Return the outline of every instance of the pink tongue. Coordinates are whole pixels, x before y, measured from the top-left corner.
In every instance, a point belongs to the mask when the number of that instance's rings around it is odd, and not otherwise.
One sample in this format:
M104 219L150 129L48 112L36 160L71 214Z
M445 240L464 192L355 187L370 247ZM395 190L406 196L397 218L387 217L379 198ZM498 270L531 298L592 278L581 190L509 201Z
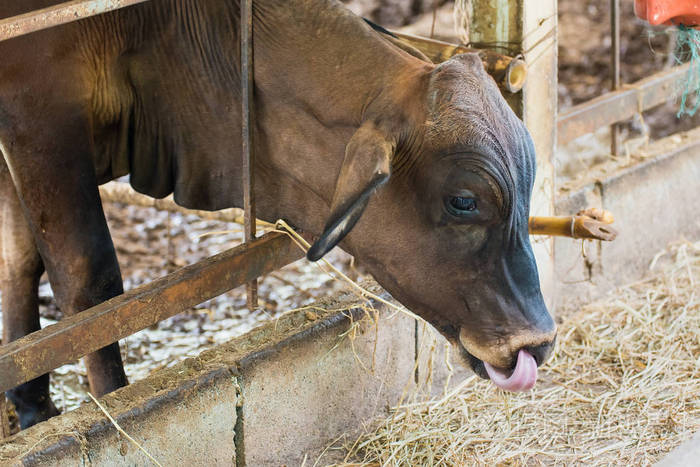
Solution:
M501 370L497 369L484 361L485 368L492 382L498 387L505 390L514 392L527 391L533 388L537 379L537 365L533 356L525 350L521 349L518 354L517 362L515 368L510 376L505 375Z

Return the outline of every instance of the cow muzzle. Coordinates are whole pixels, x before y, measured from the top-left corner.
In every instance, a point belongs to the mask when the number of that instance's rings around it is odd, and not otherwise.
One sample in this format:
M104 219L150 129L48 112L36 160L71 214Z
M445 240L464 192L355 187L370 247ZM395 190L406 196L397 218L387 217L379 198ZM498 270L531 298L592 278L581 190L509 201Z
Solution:
M510 338L507 344L496 348L481 346L475 343L464 328L460 331L459 341L461 345L461 349L475 373L485 379L489 379L498 387L504 390L515 392L528 391L533 388L537 380L538 366L545 362L551 353L555 341L556 333L555 329L550 332L534 334L530 333L517 334Z

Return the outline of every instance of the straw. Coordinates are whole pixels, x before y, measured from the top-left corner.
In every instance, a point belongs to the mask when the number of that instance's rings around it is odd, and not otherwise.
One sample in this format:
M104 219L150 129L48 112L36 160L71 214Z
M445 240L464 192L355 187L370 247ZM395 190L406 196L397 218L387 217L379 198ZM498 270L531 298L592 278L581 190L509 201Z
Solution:
M88 392L89 396L97 406L104 414L117 430L139 449L141 451L157 466L162 467L162 465L147 451L121 427L98 400L92 394Z
M513 394L500 391L489 382L473 376L438 401L417 393L392 410L390 415L347 446L345 462L388 465L565 465L650 465L700 429L700 267L700 242L674 244L657 258L651 277L617 290L601 301L561 313L558 341L552 359L541 368L539 384L529 393Z

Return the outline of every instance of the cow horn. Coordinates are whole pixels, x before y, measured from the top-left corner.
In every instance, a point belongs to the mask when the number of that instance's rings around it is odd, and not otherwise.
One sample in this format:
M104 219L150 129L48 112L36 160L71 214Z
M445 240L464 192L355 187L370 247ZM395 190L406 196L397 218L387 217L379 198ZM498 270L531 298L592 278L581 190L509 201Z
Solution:
M361 216L369 201L370 197L375 190L389 179L391 158L394 151L394 143L387 138L385 134L370 122L366 122L355 132L346 146L345 157L341 168L331 206L331 213L320 237L311 247L307 253L307 258L312 261L316 261L322 257L342 240L352 229Z

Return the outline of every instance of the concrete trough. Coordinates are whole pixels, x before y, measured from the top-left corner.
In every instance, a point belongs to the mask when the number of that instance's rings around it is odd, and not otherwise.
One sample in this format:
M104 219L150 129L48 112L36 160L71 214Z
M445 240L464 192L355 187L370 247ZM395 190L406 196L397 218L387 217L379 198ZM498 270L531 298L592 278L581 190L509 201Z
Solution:
M415 319L377 303L376 318L367 317L362 300L351 294L325 300L312 310L292 312L227 343L105 396L100 401L121 426L163 465L299 465L305 458L314 462L331 441L375 416L386 414L389 407L397 403L403 392L412 388L419 370L416 366ZM149 465L149 458L120 434L95 404L86 404L80 408L23 431L0 443L0 465L34 466L49 465ZM371 290L382 293L375 283Z
M583 180L576 189L557 199L555 205L556 214L563 215L573 213L588 207L603 208L613 213L617 219L613 225L620 233L614 242L585 241L586 258L582 258L582 242L563 238L555 238L555 270L558 281L556 302L560 305L574 302L585 303L620 285L632 282L643 276L657 253L671 242L685 238L689 240L700 238L700 134L700 128L667 137L650 144L646 151L647 157L637 164L610 170L610 174L596 179Z
M289 313L245 335L106 396L101 400L117 422L163 465L230 465L249 466L313 464L333 440L345 433L359 429L373 417L383 415L416 385L440 390L449 379L458 384L467 373L455 360L452 373L446 342L433 329L400 312L376 303L378 321L368 317L362 300L349 294L325 300L312 310L301 310ZM581 258L581 243L559 238L555 243L555 268L560 279L557 303L591 300L617 285L638 279L646 270L655 253L679 237L697 238L700 234L700 184L700 129L652 144L646 161L617 171L607 177L585 183L556 202L557 214L569 214L589 205L613 211L620 234L613 244L589 244L587 261ZM0 465L149 465L147 457L119 434L104 414L92 403L31 428L0 442ZM331 450L325 452L320 464L335 461ZM382 293L376 283L370 290Z

